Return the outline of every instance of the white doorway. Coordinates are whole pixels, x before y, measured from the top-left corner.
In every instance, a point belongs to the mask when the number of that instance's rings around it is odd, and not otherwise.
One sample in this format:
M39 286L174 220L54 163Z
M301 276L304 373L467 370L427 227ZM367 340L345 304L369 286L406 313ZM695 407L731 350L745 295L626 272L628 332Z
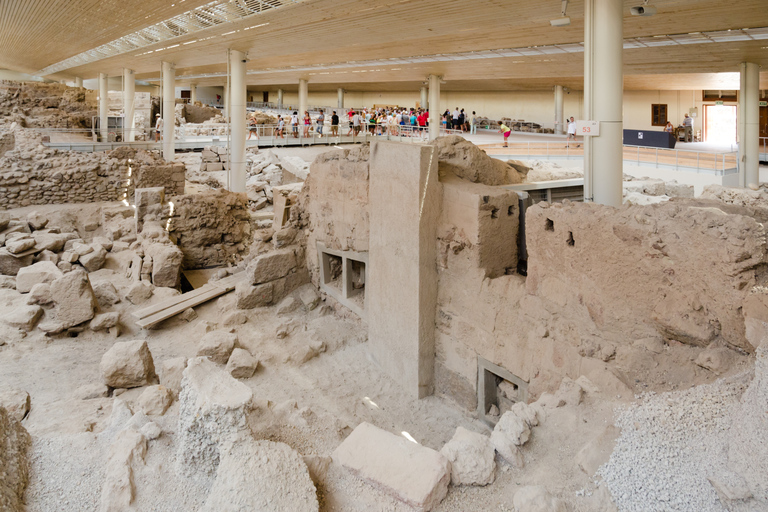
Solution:
M736 144L737 136L737 107L728 105L705 105L705 130L704 135L706 142L721 145L731 145Z

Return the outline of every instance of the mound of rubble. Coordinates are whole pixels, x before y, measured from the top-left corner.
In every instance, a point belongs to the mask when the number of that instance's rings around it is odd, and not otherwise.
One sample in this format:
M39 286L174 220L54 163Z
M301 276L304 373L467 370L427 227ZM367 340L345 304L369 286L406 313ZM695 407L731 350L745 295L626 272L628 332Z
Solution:
M19 127L62 128L90 128L92 117L97 116L97 91L88 90L83 88L74 88L55 83L49 84L38 82L19 82L3 80L0 84L0 119L8 124L17 123Z

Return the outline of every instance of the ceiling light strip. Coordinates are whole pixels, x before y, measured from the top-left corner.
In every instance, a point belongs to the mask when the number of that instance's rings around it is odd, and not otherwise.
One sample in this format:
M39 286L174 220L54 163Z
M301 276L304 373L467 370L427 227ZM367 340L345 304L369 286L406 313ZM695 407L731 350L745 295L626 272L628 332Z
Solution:
M251 75L269 74L279 72L298 72L395 64L411 64L474 59L486 59L525 56L538 56L550 54L583 53L584 49L583 43L571 43L569 44L548 45L518 48L486 50L471 52L461 52L453 54L440 54L361 61L353 61L329 64L248 70L246 74ZM623 49L631 49L666 46L697 44L768 39L768 27L749 29L698 33L652 36L624 39ZM177 80L226 77L226 73L208 73L191 75L177 76ZM160 78L146 79L151 82L159 82Z
M306 1L307 0L270 0L266 1L254 0L216 0L209 3L132 33L49 66L37 72L37 76L46 76L75 67L147 47L151 45L194 34L209 28L250 18L281 7Z

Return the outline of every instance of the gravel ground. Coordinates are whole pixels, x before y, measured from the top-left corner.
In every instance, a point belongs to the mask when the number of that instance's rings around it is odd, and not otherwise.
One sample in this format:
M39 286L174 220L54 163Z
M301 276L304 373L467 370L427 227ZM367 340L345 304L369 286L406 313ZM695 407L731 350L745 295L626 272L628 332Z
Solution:
M741 377L719 381L680 392L646 395L638 402L629 406L619 413L616 424L622 431L609 462L598 471L607 484L620 512L674 511L679 512L720 512L725 510L719 501L717 493L706 478L726 471L728 442L731 436L731 416L748 382L747 378Z

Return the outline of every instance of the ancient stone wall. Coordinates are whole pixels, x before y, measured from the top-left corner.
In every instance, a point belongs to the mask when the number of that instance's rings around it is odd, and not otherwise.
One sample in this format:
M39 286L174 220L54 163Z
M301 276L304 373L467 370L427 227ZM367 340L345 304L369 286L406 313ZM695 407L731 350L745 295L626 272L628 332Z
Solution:
M236 194L222 189L214 192L177 196L170 199L174 204L173 214L169 221L169 232L176 237L178 245L184 254L183 267L187 269L199 268L237 263L250 241L251 225L246 194Z
M98 115L97 106L97 91L93 91L82 88L74 88L61 84L50 84L35 82L0 81L0 120L10 123L16 122L22 127L61 128L89 128L93 117Z
M106 153L84 153L46 148L40 144L40 136L19 128L13 132L16 146L0 158L0 210L31 205L93 202L131 199L134 189L161 186L165 187L167 196L183 193L185 168L182 163L167 163L155 152L122 148Z
M319 155L313 163L296 211L309 222L309 235L307 241L307 263L313 283L318 284L318 269L316 249L316 243L320 242L330 249L345 251L367 252L369 232L368 201L369 173L369 148L367 145L348 150L332 151Z

